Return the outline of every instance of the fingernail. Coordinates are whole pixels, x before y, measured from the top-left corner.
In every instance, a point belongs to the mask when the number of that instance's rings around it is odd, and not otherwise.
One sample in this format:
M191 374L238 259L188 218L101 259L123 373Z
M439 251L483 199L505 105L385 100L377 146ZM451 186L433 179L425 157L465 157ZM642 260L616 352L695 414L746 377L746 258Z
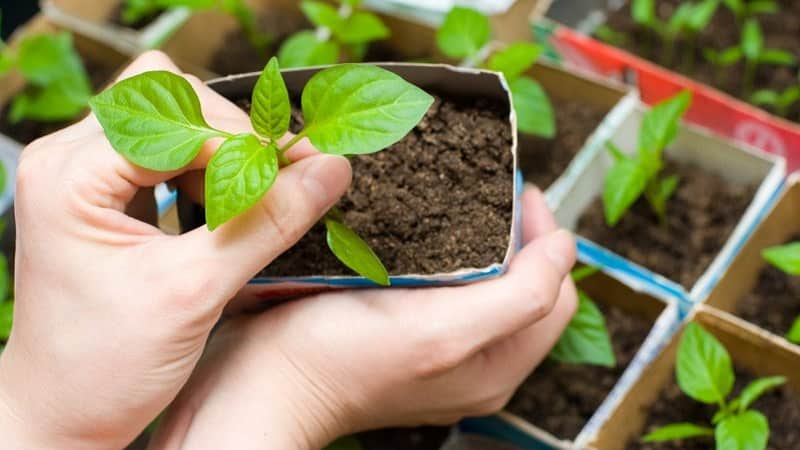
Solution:
M560 272L566 274L571 270L575 262L575 253L576 251L575 242L571 233L563 229L548 234L545 238L544 249L545 255Z
M332 206L344 193L349 185L351 178L351 170L349 162L346 158L340 156L330 155L317 155L310 158L311 165L303 172L302 184L311 198L313 198L317 201L320 208L326 209Z

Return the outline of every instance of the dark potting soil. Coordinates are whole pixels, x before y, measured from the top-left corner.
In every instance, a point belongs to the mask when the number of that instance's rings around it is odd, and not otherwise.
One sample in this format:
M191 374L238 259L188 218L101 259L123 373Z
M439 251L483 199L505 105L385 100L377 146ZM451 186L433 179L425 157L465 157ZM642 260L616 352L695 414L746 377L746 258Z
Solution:
M659 274L666 276L687 288L691 288L721 249L744 213L754 196L757 188L753 185L735 185L694 165L668 160L663 174L677 174L681 179L676 192L667 203L667 224L661 224L644 199L638 200L613 229L605 224L602 199L595 200L579 220L577 233Z
M800 314L800 277L791 276L767 263L760 273L754 290L741 298L737 305L737 314L744 319L780 336L784 336L790 329L794 321ZM794 242L800 240L800 235L795 235L786 242Z
M783 450L796 449L800 440L800 429L797 425L800 421L800 396L785 385L766 393L754 403L751 408L760 411L768 418L770 434L767 450ZM684 394L674 380L661 393L658 399L650 409L642 436L658 427L677 422L688 422L700 424L708 423L717 409L712 405L706 405L693 400ZM698 438L664 443L642 443L636 438L627 444L626 450L713 450L715 446L712 438ZM743 388L757 377L745 371L736 370L736 380L732 399L739 395Z
M439 450L447 438L450 432L450 428L446 427L441 427L425 426L427 427L407 428L394 428L382 429L360 433L357 437L365 450Z
M0 133L9 137L23 144L28 144L36 139L59 130L71 124L71 121L49 122L43 122L25 119L17 123L11 123L8 119L11 106L11 101L0 110ZM99 91L107 83L111 81L116 69L106 64L101 63L82 54L81 56L92 86L95 92Z
M750 95L744 88L744 64L740 63L729 68L719 70L703 58L703 48L722 50L740 43L739 27L734 16L728 9L721 5L710 24L699 35L695 44L684 41L678 42L673 60L665 61L665 46L654 34L635 23L630 17L630 0L623 8L610 13L607 23L613 30L626 34L628 38L622 47L631 52L747 101ZM757 16L764 34L766 47L786 50L800 60L800 2L789 0L777 0L782 10L778 13ZM782 90L798 84L797 67L786 67L774 65L765 65L760 67L755 77L754 90L763 89ZM670 17L682 0L660 0L656 3L660 18ZM800 122L800 103L793 106L786 118ZM694 64L690 62L693 54Z
M120 1L118 5L114 8L109 16L109 21L114 24L120 26L133 29L138 31L143 29L154 22L163 12L163 10L155 12L133 23L126 23L123 18L123 13L125 9L125 1Z
M503 261L508 245L512 220L513 174L512 136L506 107L483 99L473 100L438 97L420 123L402 140L382 152L352 158L353 179L350 189L337 206L344 212L344 222L358 233L381 258L390 274L430 274L466 268L479 268ZM324 227L318 224L297 244L263 270L260 276L353 275L332 254L326 244ZM293 130L297 131L303 120L296 108L293 115ZM249 110L248 100L238 102L245 110Z
M519 159L520 168L526 181L534 184L543 190L550 186L564 171L575 156L581 149L588 138L609 111L576 101L568 100L557 100L553 105L555 110L557 133L553 139L546 139L520 134Z
M643 343L652 326L651 322L643 318L628 313L619 308L597 303L605 317L617 362L616 368L608 368L596 366L568 364L547 360L535 370L521 386L512 398L506 409L561 439L574 439L613 388Z

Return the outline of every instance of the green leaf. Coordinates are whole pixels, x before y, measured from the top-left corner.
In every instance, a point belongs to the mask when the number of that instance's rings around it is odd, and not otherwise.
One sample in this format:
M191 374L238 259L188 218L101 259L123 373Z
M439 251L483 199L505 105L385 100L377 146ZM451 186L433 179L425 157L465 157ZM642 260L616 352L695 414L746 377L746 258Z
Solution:
M607 25L601 25L595 29L594 34L601 40L613 45L621 47L627 44L629 40L627 35L624 33L616 31Z
M288 92L280 71L277 59L272 57L259 77L252 94L252 106L250 114L252 124L257 133L276 141L288 131L291 114L291 109Z
M692 95L690 91L684 91L657 104L645 114L641 126L638 145L640 156L644 152L649 152L653 154L660 160L662 151L676 138L680 121L692 101Z
M327 446L322 450L363 450L363 446L361 444L359 440L351 436L347 436L349 437L344 437L337 440Z
M13 323L14 306L14 302L10 301L5 301L4 303L0 303L0 340L7 341L10 335Z
M556 130L555 115L549 98L540 84L531 78L522 76L510 83L510 88L517 120L517 127L519 131L549 139L555 136Z
M759 105L776 105L779 101L780 97L778 93L772 90L762 89L764 90L759 90L752 94L750 98L750 102Z
M786 89L780 96L780 104L785 108L790 106L800 100L800 84Z
M631 13L632 17L636 23L647 26L652 26L656 21L655 0L633 0L631 7Z
M5 255L0 254L0 303L7 301L10 297L12 284L8 261Z
M608 331L605 324L605 320L601 312L588 296L583 292L578 290L579 304L577 311L549 355L557 361L573 364L588 364L609 367L613 367L617 364Z
M750 410L738 415L731 416L722 421L717 425L715 434L716 446L717 450L765 450L767 445L769 433L769 427L768 422L765 416L759 412Z
M382 286L389 286L390 282L388 273L381 261L371 248L352 230L342 223L327 217L324 222L327 229L327 243L334 255L346 266L362 276Z
M392 72L370 65L344 64L318 72L309 80L302 94L302 107L306 126L303 131L318 150L324 153L344 155L373 153L382 150L403 138L422 118L433 102L433 97Z
M150 16L158 12L162 7L157 0L125 0L124 4L124 8L122 12L122 21L126 24L133 24Z
M89 101L91 107L113 148L132 162L142 167L159 171L170 171L185 167L196 157L205 141L212 137L227 135L210 127L203 117L198 97L187 80L173 73L164 71L151 71L121 81Z
M599 268L591 266L583 266L576 269L571 272L571 277L573 282L577 283L586 279L599 272L600 270Z
M710 404L721 404L730 392L734 382L734 374L730 357L723 345L711 334L695 323L689 323L686 327L679 346L676 370L677 381L682 391L695 400Z
M15 59L11 52L0 45L0 76L10 71L14 67L15 63Z
M647 443L660 442L707 436L714 436L714 430L708 427L698 425L690 423L675 423L658 428L642 438L642 441Z
M47 34L37 34L26 37L21 41L17 52L16 63L17 68L27 81L40 86L44 86L67 77L71 77L87 79L86 73L80 58L73 46L72 38L69 33L63 32L55 35Z
M784 50L774 49L764 49L758 57L758 62L762 64L769 64L785 66L791 66L795 65L797 61L793 54Z
M390 37L391 33L388 27L383 23L379 17L374 14L361 11L352 14L338 29L334 29L334 35L342 44L349 45L363 44Z
M264 147L253 134L242 134L229 139L223 143L211 159L206 170L205 181L206 220L209 229L214 230L220 225L248 210L260 200L273 184L277 177L279 168L275 143Z
M736 16L740 16L744 11L745 7L744 2L745 0L723 0L723 2Z
M761 54L764 45L762 32L757 20L753 19L749 19L745 23L742 30L741 46L743 54L748 60L757 61Z
M763 250L761 255L765 260L777 268L792 276L796 276L800 275L800 242L794 242L784 245L771 247Z
M711 423L714 425L716 425L723 420L731 416L732 412L728 410L723 409L721 409L716 412L712 418ZM729 406L729 408L727 409L734 409Z
M14 98L9 115L11 122L15 123L23 119L28 119L46 122L50 122L71 120L86 110L91 95L91 89L84 78L66 77L42 87L30 86Z
M730 66L740 61L743 55L741 48L737 46L738 47L731 47L720 52L713 49L704 49L704 55L706 59L717 65L724 67Z
M775 1L769 0L751 0L747 5L750 15L763 14L770 14L777 13L780 9L779 5Z
M319 40L314 32L310 31L302 31L293 35L284 42L278 52L278 57L281 67L286 68L304 67L313 66L334 64L338 61L340 49L337 43L330 41L323 41Z
M647 184L647 175L640 164L633 160L623 160L615 163L606 175L603 195L604 213L607 224L612 227L616 225L624 214L643 193Z
M691 17L694 9L692 4L684 2L680 4L668 21L667 28L668 32L674 40L681 33L690 26Z
M300 5L301 9L310 22L317 27L327 27L332 30L338 28L341 24L343 19L339 15L336 9L332 6L324 2L309 0L303 0Z
M789 341L800 345L800 316L798 316L793 323L793 324L786 336Z
M518 78L522 73L530 68L535 63L542 51L541 47L532 43L524 42L520 42L508 46L502 50L493 54L489 60L487 65L488 69L503 73L508 82L512 82Z
M660 180L654 180L649 183L646 192L647 198L654 212L662 222L666 220L666 209L668 200L674 193L678 186L680 179L678 175L673 175Z
M695 4L692 9L691 14L688 20L688 26L692 31L696 33L701 31L708 26L716 11L719 4L719 0L704 0L699 3Z
M457 59L462 59L475 56L491 39L491 29L489 19L474 9L456 6L449 11L437 33L436 38L438 47L446 56Z
M747 410L751 404L769 390L782 385L787 381L786 377L780 376L773 376L771 377L764 377L753 381L747 386L745 388L737 399L739 412L743 412Z

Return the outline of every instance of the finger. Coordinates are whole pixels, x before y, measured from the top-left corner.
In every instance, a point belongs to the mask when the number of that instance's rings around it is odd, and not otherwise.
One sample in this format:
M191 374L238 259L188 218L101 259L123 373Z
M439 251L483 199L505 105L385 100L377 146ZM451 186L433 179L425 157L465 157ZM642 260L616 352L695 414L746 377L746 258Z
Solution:
M526 187L521 199L523 214L522 220L523 234L523 242L526 243L531 241L537 237L546 233L556 230L558 226L555 219L546 202L545 196L537 187Z

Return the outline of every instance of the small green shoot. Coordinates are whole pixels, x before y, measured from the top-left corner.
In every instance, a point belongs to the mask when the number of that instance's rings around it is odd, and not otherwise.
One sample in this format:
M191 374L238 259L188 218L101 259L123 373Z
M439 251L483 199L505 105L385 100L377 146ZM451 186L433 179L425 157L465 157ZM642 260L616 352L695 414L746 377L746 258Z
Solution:
M552 106L540 83L523 74L534 65L543 50L539 46L525 42L513 43L498 51L492 52L491 39L491 26L488 18L474 9L462 7L454 7L449 12L437 32L437 45L441 52L450 58L461 60L461 67L480 67L503 73L511 91L519 131L546 138L554 138L556 131L555 117Z
M291 164L285 153L306 136L320 152L338 155L358 155L378 152L403 138L422 118L433 102L433 97L391 72L371 65L345 64L317 72L306 84L301 101L306 127L284 145L278 141L289 129L291 109L288 92L280 72L277 58L272 58L258 79L252 94L251 122L256 133L233 134L212 127L204 120L198 97L184 78L166 71L147 72L122 81L90 100L90 105L114 149L136 165L156 171L174 171L185 167L196 157L206 140L216 137L225 139L208 164L205 174L205 200L207 227L212 230L245 212L262 199L276 180L280 167ZM388 273L373 251L331 211L324 217L330 249L347 267L381 285L389 285Z
M772 14L776 13L780 10L780 6L776 1L770 0L723 0L724 5L734 14L738 23L742 23L758 15L765 14Z
M761 413L749 407L764 393L785 383L785 377L779 376L760 378L747 385L736 399L729 400L735 379L731 358L724 346L710 333L695 323L689 323L686 327L679 346L676 364L676 376L679 387L689 397L704 404L717 405L718 410L707 424L677 423L658 428L642 438L643 442L661 442L702 437L714 437L717 450L741 449L754 450L765 450L768 442L769 428L767 418Z
M370 43L390 37L390 31L376 14L354 8L360 4L360 0L340 1L338 9L325 2L313 0L303 0L300 6L307 19L317 28L313 31L305 30L297 33L287 39L278 51L278 58L282 67L287 68L334 64L344 60L356 63L362 60Z
M788 118L791 107L800 101L800 84L790 87L780 92L767 89L756 91L750 98L750 102L756 105L763 106L771 106L777 114L782 117Z
M609 141L607 145L615 163L606 175L603 197L605 220L610 227L615 226L632 205L644 194L652 210L662 223L666 222L667 202L677 189L679 181L677 176L662 177L660 173L663 167L663 151L677 136L680 120L690 105L692 98L691 92L685 91L659 103L646 113L641 124L636 156L629 156Z
M772 247L766 249L762 251L762 257L772 265L790 276L800 276L800 242L794 242L785 245ZM800 344L800 315L794 321L790 329L786 334L786 338L793 343Z
M591 298L583 291L578 289L579 304L577 311L549 355L554 360L570 364L582 364L613 367L617 364L604 316ZM597 268L585 266L572 271L572 280L576 283L598 272Z

